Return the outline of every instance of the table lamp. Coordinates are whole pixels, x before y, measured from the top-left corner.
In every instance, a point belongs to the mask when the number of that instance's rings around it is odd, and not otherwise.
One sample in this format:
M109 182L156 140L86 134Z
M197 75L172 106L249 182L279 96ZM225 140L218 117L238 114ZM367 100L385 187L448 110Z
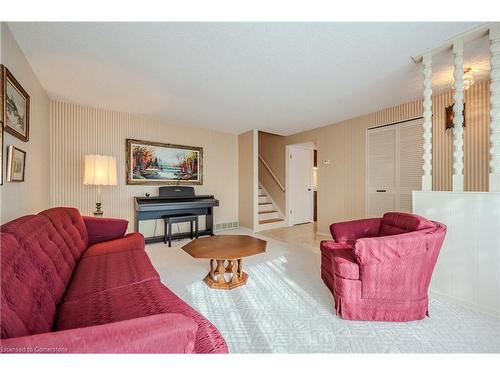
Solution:
M96 185L98 188L96 207L93 215L99 216L103 216L102 206L101 187L109 185L117 185L116 158L111 156L101 155L85 155L85 164L84 185Z

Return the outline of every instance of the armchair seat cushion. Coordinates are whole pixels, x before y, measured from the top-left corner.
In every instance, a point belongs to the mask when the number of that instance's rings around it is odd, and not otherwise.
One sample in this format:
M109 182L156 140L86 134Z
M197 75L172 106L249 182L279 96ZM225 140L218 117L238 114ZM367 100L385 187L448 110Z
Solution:
M329 265L330 270L335 274L344 278L349 279L358 280L360 275L359 270L359 266L354 256L353 250L348 246L339 246L339 244L332 241L322 241L321 245L322 263L324 265Z
M92 294L80 299L63 303L60 308L56 323L56 329L61 330L85 327L104 324L158 314L169 313L179 313L191 318L198 324L198 330L196 336L195 353L227 353L227 347L224 340L216 328L200 314L178 297L158 280L151 280L133 285L108 290L98 293Z
M142 251L128 251L117 253L112 253L100 256L83 257L76 268L73 278L65 297L65 301L81 298L89 294L135 284L145 281L160 278L146 253L143 249Z

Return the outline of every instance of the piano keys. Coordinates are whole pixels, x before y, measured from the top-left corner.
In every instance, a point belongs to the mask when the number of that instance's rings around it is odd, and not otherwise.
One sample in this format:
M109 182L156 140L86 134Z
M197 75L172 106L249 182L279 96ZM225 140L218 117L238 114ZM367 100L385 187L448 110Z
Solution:
M187 186L165 186L159 188L159 195L150 197L134 197L135 205L134 231L139 232L139 221L161 219L166 216L183 214L190 215L202 215L206 216L206 228L198 232L199 236L206 235L213 235L213 207L219 206L219 201L212 195L195 195L194 188ZM146 237L146 243L163 242L163 236ZM189 237L189 232L173 234L172 239Z

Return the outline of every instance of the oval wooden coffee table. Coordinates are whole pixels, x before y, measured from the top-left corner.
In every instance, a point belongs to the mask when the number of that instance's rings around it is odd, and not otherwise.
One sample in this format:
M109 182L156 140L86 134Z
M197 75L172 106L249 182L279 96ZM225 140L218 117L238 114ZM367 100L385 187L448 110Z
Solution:
M242 265L243 258L265 252L267 244L267 242L251 236L245 235L217 235L211 237L196 239L183 246L182 249L195 258L206 259L210 259L210 271L204 279L204 281L209 287L217 289L232 289L244 285L248 278L248 274L243 272Z

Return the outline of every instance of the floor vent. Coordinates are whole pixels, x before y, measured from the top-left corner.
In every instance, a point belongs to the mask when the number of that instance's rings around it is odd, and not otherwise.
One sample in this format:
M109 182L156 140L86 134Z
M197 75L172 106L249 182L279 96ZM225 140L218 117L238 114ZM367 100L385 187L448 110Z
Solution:
M230 222L228 223L220 223L214 224L214 231L220 231L230 229L238 228L239 226L239 222Z

